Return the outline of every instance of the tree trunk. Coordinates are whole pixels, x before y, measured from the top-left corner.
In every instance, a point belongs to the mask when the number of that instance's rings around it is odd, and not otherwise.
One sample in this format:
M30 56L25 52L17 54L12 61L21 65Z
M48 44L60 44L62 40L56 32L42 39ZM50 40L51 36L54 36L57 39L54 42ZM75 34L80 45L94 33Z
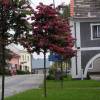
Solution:
M5 18L4 14L5 16L4 7L2 5L1 13L1 17L2 23L1 21L2 25L2 28L1 39L0 43L1 47L2 58L1 56L2 60L1 58L1 63L2 67L1 65L2 69L2 89L1 96L1 100L4 100L4 96L5 84L5 35L4 35L6 28L5 30L6 27L5 22Z
M46 51L44 49L44 96L47 97L47 93L46 84Z
M1 100L4 100L4 95L5 83L5 46L3 42L2 44L2 49L1 47L2 51L2 65L1 63L2 67L2 91Z

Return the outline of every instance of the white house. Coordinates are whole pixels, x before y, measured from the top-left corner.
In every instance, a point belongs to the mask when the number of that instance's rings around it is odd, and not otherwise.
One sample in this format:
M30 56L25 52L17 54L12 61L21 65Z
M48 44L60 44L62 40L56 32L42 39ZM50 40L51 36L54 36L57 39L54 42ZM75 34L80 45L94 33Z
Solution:
M21 70L26 71L27 71L31 72L32 70L32 55L26 51L24 50L20 50L20 60L19 61L21 66Z

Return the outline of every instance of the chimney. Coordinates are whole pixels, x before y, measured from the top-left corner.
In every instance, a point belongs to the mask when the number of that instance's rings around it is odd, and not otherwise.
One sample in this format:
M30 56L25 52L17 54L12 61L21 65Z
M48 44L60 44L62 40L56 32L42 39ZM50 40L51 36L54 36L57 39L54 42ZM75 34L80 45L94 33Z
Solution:
M73 17L74 15L74 0L70 0L70 16Z

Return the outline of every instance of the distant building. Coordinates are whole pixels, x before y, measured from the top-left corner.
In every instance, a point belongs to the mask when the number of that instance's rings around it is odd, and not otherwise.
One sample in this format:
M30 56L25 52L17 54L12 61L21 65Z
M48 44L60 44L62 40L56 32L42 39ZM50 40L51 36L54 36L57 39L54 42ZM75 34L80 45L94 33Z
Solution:
M12 52L12 56L11 60L8 61L8 64L9 70L12 75L16 74L16 70L20 70L20 62L19 64L20 55L16 54Z
M32 69L32 55L27 52L26 50L20 50L20 48L14 44L12 44L7 47L9 49L15 54L11 60L10 63L12 63L12 66L14 66L14 64L13 63L15 63L18 64L20 66L17 68L18 70L27 71L31 72ZM18 63L19 63L19 64Z
M12 58L6 62L8 63L7 68L8 69L9 69L11 75L12 73L12 75L16 74L16 70L19 70L20 68L20 62L19 61L20 57L19 53L19 49L15 47L16 46L12 43L13 44L8 45L6 48L10 50L12 52L10 52L12 56Z
M31 72L32 70L32 55L26 51L22 50L20 50L20 61L19 59L20 65L20 69L24 71L28 71Z
M95 73L100 74L100 0L71 0L70 9L71 16L70 21L71 28L73 36L76 38L75 48L77 49L77 53L76 57L73 57L72 60L72 78L81 78L82 74L82 70L83 71L83 75L85 79L87 77L87 73Z

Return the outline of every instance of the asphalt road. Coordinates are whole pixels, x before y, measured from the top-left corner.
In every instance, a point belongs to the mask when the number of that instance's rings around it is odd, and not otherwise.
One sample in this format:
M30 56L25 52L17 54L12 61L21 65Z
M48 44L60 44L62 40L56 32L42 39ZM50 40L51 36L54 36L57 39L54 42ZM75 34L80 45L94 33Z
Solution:
M39 88L39 87L43 82L43 75L41 74L35 74L31 75L19 75L7 77L6 77L5 81L6 79L5 84L5 97L8 96L10 96L16 94L20 92L22 92L26 90L31 89ZM1 76L0 79L0 100L1 98L1 86L2 88L1 84L2 86L1 81Z

